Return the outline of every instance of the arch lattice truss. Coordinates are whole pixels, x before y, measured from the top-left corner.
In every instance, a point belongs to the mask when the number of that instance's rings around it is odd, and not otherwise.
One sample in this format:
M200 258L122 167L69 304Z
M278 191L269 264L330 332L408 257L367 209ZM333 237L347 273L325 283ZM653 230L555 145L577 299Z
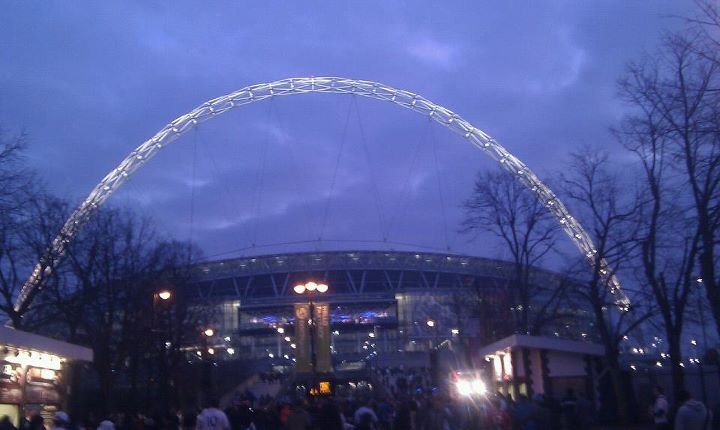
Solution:
M307 93L326 93L355 95L392 103L429 117L459 135L497 161L505 169L540 199L593 267L598 263L602 273L606 274L610 292L614 295L615 303L622 309L627 309L630 302L621 289L619 282L604 260L597 258L597 251L590 237L558 198L527 166L491 137L455 113L416 94L374 82L334 77L312 77L308 78L292 78L249 86L206 102L190 112L177 118L129 154L116 168L109 172L67 220L58 235L49 246L44 257L40 260L23 286L15 304L15 311L23 313L34 296L57 265L71 242L95 211L137 170L157 154L161 149L170 144L197 125L235 108L273 97Z

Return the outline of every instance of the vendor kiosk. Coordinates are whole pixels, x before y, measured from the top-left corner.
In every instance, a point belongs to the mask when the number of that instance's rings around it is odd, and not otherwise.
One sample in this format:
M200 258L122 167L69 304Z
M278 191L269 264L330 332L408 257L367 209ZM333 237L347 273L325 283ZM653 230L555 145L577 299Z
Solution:
M7 415L15 425L19 426L21 417L27 417L34 414L40 414L47 421L65 404L69 390L67 384L67 362L75 360L91 362L93 358L92 350L82 347L35 334L0 326L0 417Z

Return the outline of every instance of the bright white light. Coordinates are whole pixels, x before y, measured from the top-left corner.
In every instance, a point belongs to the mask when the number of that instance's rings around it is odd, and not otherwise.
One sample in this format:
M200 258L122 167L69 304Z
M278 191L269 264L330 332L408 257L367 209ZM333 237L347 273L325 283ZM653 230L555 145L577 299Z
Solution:
M283 327L279 327L278 326L277 331L279 334L283 334L285 331Z
M295 343L291 343L290 346L292 349L296 349L296 347L297 347Z
M270 358L274 358L274 354L272 353L268 353L268 357Z
M694 346L698 345L697 344L697 341L694 339L693 339L689 342Z
M313 283L312 281L305 284L305 288L309 291L311 291L311 292L316 290L318 285L314 282Z
M225 339L224 340L228 342L232 339L228 336L227 336L223 338Z
M203 333L208 337L212 337L214 334L215 333L213 329L211 328L207 328Z
M465 396L471 396L473 392L473 388L471 383L469 381L465 380L459 380L456 384L457 389L459 394Z
M485 384L484 383L484 382L479 379L476 379L472 381L472 389L475 394L480 395L484 395L487 393L487 389Z
M459 335L459 331L460 333L459 329L452 329L451 332L453 335Z
M283 356L285 359L289 359L289 355L288 354L284 354Z
M662 367L662 363L660 361L656 361L655 365L658 367Z
M301 284L297 285L293 288L296 293L299 294L303 294L305 291L305 285L304 285Z
M425 323L430 327L434 327L435 326L435 322L433 320L429 320Z
M286 336L284 338L285 341L290 342L291 338L292 337Z
M235 352L234 348L230 347L231 348L227 348L227 352L229 355L233 355Z
M317 287L317 291L321 293L326 293L324 292L328 291L328 285L326 284L318 284Z
M340 332L337 330L336 330L332 333L335 335L340 335Z
M207 349L208 354L213 355L214 355L215 351L214 348L208 348L208 351Z
M374 332L370 332L368 335L370 338L374 338L375 336Z
M201 356L202 354L202 352L200 351L196 351L196 355Z
M158 297L163 300L167 300L170 299L171 295L172 295L170 291L168 290L163 290L158 293Z
M630 368L634 371L637 369L635 365L630 365Z

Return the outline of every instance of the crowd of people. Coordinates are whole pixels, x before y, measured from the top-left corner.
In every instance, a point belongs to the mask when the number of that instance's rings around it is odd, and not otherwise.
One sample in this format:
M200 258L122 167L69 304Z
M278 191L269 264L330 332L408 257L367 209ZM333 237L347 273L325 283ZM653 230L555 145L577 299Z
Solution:
M326 397L284 396L278 397L244 395L235 399L229 407L221 409L217 400L210 399L201 411L194 410L157 417L117 414L99 422L90 419L74 423L65 412L56 412L52 426L48 429L40 415L35 415L22 420L19 430L191 430L587 430L597 424L594 404L581 393L577 395L570 388L560 400L537 394L531 398L521 395L516 398L499 393L474 397L458 395L431 387L429 373L424 369L380 369L377 375L386 389L377 390L371 396L349 397L330 396ZM713 415L703 404L684 391L678 401L678 408L672 410L661 389L656 386L654 404L649 412L657 430L710 430L718 427ZM7 416L0 419L0 430L17 430ZM383 391L391 391L393 395L383 395Z

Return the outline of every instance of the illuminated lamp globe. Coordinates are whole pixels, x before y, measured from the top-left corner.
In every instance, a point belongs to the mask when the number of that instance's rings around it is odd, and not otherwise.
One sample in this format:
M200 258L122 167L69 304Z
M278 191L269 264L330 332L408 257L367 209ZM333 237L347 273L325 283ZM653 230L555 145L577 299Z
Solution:
M433 320L429 320L428 319L427 324L429 327L433 327L435 326L435 322Z
M308 291L314 291L317 289L318 285L314 282L309 282L305 284L305 288L306 287Z
M321 293L326 293L324 292L328 291L328 285L326 284L318 284L317 287L317 291Z
M171 298L172 294L169 290L163 290L158 293L158 297L163 300L167 300Z
M205 336L210 337L212 337L214 334L214 330L212 328L208 328L203 332Z
M305 285L299 284L293 288L296 293L299 294L303 294L305 291Z

